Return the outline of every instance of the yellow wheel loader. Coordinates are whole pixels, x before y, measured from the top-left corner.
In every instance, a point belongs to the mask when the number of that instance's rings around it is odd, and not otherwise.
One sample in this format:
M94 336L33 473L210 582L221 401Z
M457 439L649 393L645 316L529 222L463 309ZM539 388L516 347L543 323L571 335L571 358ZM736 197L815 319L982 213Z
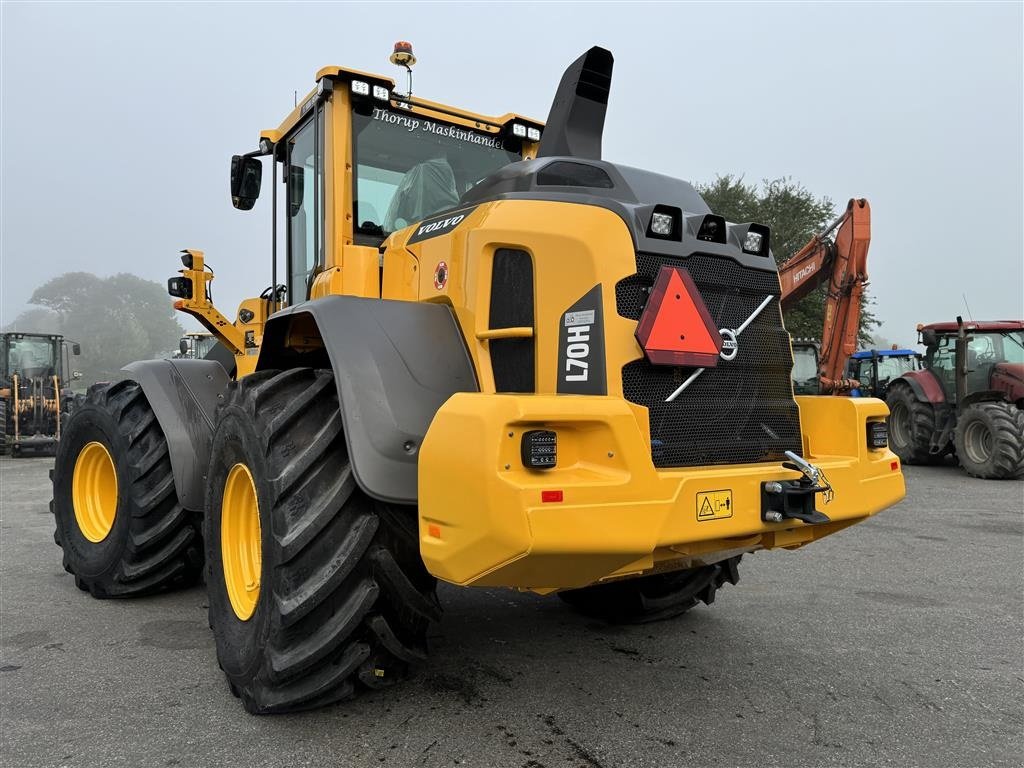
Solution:
M614 60L608 51L595 47L568 66L545 124L516 114L485 116L411 95L389 78L334 66L319 71L315 88L276 129L262 132L258 150L232 158L231 193L235 208L252 209L266 174L272 181L271 287L227 319L210 302L211 272L201 251L184 251L182 272L168 282L178 308L197 318L233 354L233 366L210 360L146 361L127 366L123 381L95 389L66 426L53 478L56 538L78 585L98 597L136 595L206 579L217 656L233 690L251 713L283 712L317 707L400 680L427 655L427 628L441 617L435 582L556 593L577 609L615 621L644 621L677 615L737 580L741 555L765 549L796 549L865 519L904 497L900 463L886 445L885 404L872 399L793 397L792 353L779 306L780 284L766 226L725 221L684 181L602 160L600 146ZM409 69L415 61L410 45L399 43L391 60ZM277 227L284 227L284 277L278 284Z

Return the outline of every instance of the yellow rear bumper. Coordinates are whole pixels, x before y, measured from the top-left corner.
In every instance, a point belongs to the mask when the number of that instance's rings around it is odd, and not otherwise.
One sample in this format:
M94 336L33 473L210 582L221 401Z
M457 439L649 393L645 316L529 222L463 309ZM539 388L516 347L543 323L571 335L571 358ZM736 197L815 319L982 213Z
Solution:
M817 503L832 522L813 526L792 520L771 524L761 521L761 482L799 478L799 474L774 463L659 470L653 466L648 438L641 428L644 410L615 397L465 394L454 395L438 412L423 443L419 460L419 525L421 554L429 571L442 580L463 585L520 587L542 592L587 585L603 579L713 562L738 553L777 547L795 548L853 524L899 501L906 494L898 460L889 450L869 451L866 445L866 421L885 418L888 410L880 400L831 397L798 397L804 436L804 456L824 470L836 493L830 504ZM520 459L522 432L531 429L553 429L558 434L558 465L553 470L526 470ZM544 501L554 495L543 491L561 491L561 501Z

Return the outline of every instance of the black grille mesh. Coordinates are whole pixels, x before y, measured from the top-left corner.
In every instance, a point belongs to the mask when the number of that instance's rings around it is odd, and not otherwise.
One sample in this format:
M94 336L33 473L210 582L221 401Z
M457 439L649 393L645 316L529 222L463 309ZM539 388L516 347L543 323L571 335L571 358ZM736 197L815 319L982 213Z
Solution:
M778 301L779 283L775 272L747 269L729 259L697 254L684 259L641 253L637 255L638 273L616 284L616 309L622 317L638 320L661 265L683 266L692 276L717 328L738 328L769 294L777 298L738 336L738 357L709 368L672 402L664 401L695 369L652 365L644 359L630 362L622 370L625 399L649 408L652 455L656 467L678 467L782 460L785 449L801 453L801 438L798 409L792 396L790 377L792 362L789 337L783 326Z

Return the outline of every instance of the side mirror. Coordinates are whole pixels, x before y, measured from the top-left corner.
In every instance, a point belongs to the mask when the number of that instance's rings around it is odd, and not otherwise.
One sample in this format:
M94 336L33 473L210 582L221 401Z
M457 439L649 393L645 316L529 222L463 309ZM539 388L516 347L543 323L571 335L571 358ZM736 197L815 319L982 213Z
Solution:
M72 354L78 357L81 353L81 348L79 343L72 343Z
M231 162L231 194L233 206L241 210L248 210L252 209L260 193L262 178L262 162L253 157L234 155Z
M927 347L934 346L937 342L936 332L931 329L925 329L920 332L921 338L921 342Z
M187 339L183 338L179 342L179 350L182 355L186 355L188 352L188 343Z
M81 379L83 375L81 371L76 370L72 372L72 379L75 380Z

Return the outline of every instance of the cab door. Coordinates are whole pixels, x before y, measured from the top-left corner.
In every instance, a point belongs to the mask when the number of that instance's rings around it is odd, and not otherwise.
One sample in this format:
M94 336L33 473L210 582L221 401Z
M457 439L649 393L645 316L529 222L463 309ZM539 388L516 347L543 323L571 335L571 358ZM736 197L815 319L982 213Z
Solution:
M315 276L324 269L325 236L324 213L325 209L324 164L324 104L318 102L307 119L288 137L285 176L287 181L286 200L288 287L288 304L294 304L308 299Z

